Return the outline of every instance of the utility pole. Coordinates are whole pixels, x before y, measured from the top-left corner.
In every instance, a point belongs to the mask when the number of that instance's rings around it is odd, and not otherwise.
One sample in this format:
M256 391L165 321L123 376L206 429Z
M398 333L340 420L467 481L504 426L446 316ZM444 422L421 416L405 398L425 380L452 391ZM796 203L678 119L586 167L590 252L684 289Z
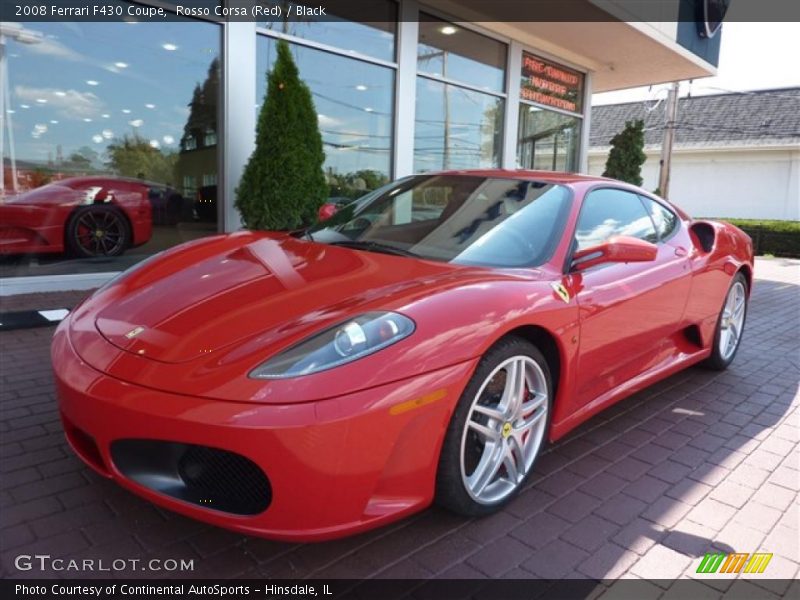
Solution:
M665 125L663 130L661 156L660 161L659 188L660 193L663 198L668 199L670 178L671 160L675 129L677 118L679 87L679 82L674 82L669 90L665 112Z

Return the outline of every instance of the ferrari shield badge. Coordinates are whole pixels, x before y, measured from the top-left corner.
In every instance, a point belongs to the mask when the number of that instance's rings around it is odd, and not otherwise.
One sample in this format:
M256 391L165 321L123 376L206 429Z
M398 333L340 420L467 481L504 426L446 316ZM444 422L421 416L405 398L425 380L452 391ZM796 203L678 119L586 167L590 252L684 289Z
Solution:
M144 327L138 326L124 335L128 339L132 339L134 338L144 331Z
M566 287L562 283L554 282L551 285L556 295L560 298L566 303L569 303L570 299L569 293Z

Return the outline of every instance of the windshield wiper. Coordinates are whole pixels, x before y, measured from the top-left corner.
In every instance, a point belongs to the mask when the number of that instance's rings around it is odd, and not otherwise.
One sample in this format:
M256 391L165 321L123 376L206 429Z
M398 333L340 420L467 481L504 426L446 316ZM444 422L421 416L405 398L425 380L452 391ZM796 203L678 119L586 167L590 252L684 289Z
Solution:
M331 242L330 245L346 247L390 254L409 257L419 257L419 255L411 251L400 248L392 245L371 241L347 240L341 241Z

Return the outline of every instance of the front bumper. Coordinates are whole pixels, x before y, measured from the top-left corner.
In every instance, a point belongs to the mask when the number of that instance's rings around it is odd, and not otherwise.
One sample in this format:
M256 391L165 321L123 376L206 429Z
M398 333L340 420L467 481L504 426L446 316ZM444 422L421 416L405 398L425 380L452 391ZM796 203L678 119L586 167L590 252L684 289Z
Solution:
M93 369L80 358L68 339L68 319L62 322L53 340L52 355L61 412L70 445L89 466L133 492L157 504L197 519L244 533L279 539L305 541L328 539L369 529L422 509L432 503L439 453L450 415L476 364L472 360L401 381L339 397L301 404L267 405L212 400L165 392L121 381ZM112 443L122 440L157 440L218 449L245 457L259 467L268 478L272 493L265 511L252 515L241 515L167 495L126 476L112 457Z

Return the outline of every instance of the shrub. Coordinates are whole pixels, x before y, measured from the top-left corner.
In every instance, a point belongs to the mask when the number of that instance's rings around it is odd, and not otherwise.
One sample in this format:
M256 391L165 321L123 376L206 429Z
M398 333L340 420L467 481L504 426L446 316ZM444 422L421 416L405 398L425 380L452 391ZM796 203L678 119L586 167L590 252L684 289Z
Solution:
M278 41L277 56L273 69L268 75L267 95L262 105L256 129L256 147L247 164L237 191L236 205L247 228L281 230L294 229L313 222L321 205L327 196L327 186L323 170L324 155L317 115L309 88L301 81L287 42Z
M645 140L644 135L644 124L642 120L626 121L625 128L611 139L611 147L603 176L612 178L630 183L634 185L641 186L643 182L641 175L641 167L647 159L643 149Z

